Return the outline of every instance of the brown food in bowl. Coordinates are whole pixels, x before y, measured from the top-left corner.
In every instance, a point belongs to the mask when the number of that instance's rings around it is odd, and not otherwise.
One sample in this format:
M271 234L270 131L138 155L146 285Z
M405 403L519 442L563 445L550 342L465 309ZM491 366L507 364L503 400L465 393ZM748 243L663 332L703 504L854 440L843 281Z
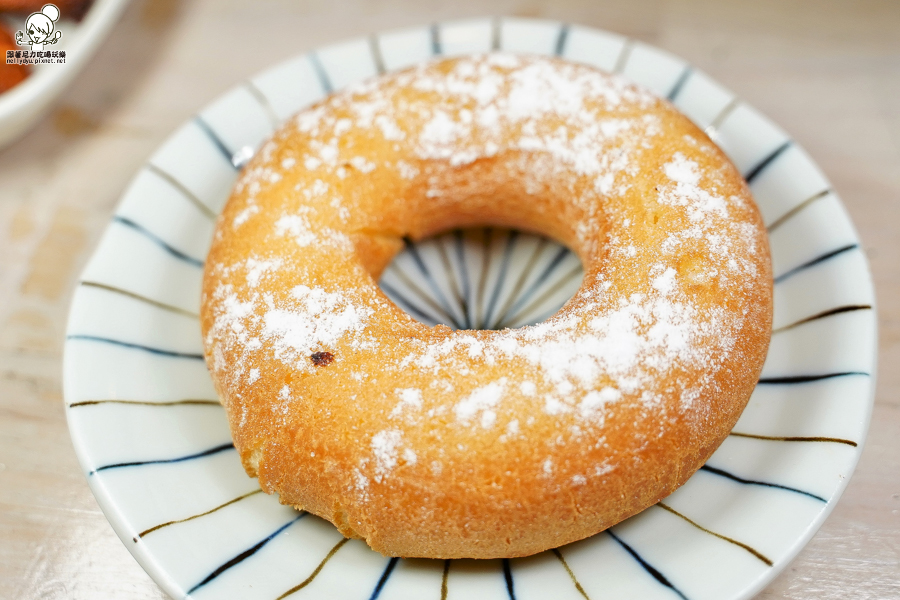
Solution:
M27 78L30 70L27 65L11 64L6 64L6 55L8 50L14 50L18 49L10 32L0 24L0 55L2 55L2 62L0 62L0 93L4 92L12 88Z
M67 19L80 20L86 13L92 3L92 0L56 0L52 3L60 10L60 14L62 18ZM47 4L46 0L0 0L0 12L13 12L17 13L28 14L41 11L42 7Z

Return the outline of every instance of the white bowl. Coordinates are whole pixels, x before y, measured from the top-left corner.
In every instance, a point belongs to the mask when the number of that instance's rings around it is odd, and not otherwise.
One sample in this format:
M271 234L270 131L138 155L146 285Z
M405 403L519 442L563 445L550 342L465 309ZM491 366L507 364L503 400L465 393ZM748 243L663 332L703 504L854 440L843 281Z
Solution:
M130 0L96 0L81 22L65 22L66 15L62 14L58 29L64 33L58 43L45 49L66 51L66 63L60 64L36 65L27 79L7 92L0 94L0 148L5 147L27 131L47 112L55 100L74 79L91 58L101 43L106 38ZM22 16L19 28L24 29L25 16ZM6 19L7 24L15 26L16 20ZM22 51L29 48L22 45Z

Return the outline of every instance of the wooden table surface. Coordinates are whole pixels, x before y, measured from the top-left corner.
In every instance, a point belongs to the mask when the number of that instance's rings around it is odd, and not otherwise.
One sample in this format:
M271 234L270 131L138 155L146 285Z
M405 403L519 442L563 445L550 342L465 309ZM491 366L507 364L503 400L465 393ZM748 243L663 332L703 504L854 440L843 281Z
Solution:
M130 178L160 143L199 108L254 72L316 46L379 30L454 18L498 14L551 18L615 31L667 49L700 67L785 128L814 158L832 181L857 226L872 267L878 299L880 346L877 394L869 436L854 478L832 515L801 554L759 597L765 599L900 599L900 399L900 271L900 3L896 0L761 0L724 3L718 0L469 0L217 1L136 0L90 65L41 124L0 155L0 599L165 599L115 536L89 490L68 438L61 392L61 354L67 312L74 285Z

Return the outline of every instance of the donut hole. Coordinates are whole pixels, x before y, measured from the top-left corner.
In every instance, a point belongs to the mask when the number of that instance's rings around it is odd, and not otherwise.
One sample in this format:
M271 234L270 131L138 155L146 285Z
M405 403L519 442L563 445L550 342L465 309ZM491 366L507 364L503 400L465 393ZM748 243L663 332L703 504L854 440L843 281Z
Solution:
M445 325L453 329L492 330L521 327L542 322L559 310L579 290L583 277L583 266L577 254L559 242L541 235L517 230L489 227L450 230L418 241L406 239L404 248L383 271L379 283L382 290L395 304L415 319L430 326Z

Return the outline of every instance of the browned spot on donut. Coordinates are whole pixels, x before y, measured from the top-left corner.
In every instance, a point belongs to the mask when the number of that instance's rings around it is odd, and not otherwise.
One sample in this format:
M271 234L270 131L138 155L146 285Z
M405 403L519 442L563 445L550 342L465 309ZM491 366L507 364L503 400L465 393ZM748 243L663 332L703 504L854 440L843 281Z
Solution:
M329 352L319 351L311 354L310 358L315 365L320 367L328 365L332 363L334 359L334 355Z

